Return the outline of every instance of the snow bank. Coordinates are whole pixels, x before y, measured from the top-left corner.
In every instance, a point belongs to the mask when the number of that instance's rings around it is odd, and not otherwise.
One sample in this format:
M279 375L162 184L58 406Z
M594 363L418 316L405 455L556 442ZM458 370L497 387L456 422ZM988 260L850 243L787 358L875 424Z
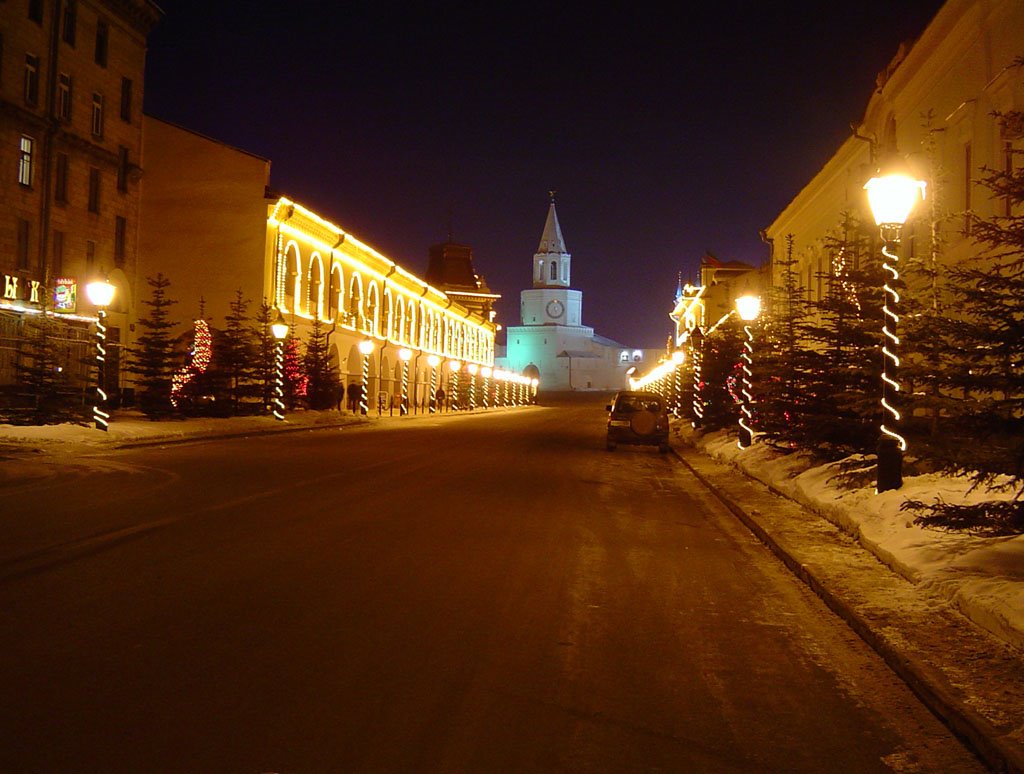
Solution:
M973 621L1009 643L1024 649L1024 535L1009 537L982 537L915 526L913 513L899 511L906 500L934 501L936 495L953 504L1010 499L1010 494L979 487L969 493L972 483L967 477L932 474L906 477L900 490L874 494L874 459L861 456L851 457L839 463L816 464L804 453L783 454L762 443L741 451L733 436L720 432L692 438L696 444L717 459L733 465L836 524L895 571L940 598L948 600ZM853 472L841 470L843 466L853 466Z

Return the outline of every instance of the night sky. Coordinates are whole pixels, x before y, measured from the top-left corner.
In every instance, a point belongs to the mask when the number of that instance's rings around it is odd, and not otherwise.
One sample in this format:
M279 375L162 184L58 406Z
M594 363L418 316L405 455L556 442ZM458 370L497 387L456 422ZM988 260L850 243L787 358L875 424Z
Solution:
M892 58L900 41L917 37L942 4L937 0L863 0L859 3L713 2L701 10L654 11L653 4L543 3L254 3L158 0L166 15L149 38L145 103L146 112L272 160L272 187L318 212L422 277L429 246L448 237L473 246L477 270L502 297L497 322L518 325L519 292L531 284L532 257L540 239L551 189L556 189L559 219L573 263L572 286L584 292L583 323L629 346L662 346L672 327L668 318L679 272L692 279L704 252L759 265L768 255L758 236L848 136L850 122L861 119L878 73Z

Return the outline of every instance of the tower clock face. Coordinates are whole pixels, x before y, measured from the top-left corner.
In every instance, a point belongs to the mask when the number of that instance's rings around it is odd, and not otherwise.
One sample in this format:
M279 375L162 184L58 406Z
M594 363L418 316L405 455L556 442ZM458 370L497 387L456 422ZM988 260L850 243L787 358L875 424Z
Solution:
M556 319L560 318L564 313L564 306L559 300L551 300L546 306L547 313L551 318Z

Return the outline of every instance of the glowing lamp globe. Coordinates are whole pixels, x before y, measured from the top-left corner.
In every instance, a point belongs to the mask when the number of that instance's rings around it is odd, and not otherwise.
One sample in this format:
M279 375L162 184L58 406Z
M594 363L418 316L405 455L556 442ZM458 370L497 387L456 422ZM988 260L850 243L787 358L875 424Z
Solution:
M361 354L365 356L371 354L374 348L374 345L372 341L367 338L359 343L358 347Z
M289 327L280 309L278 312L277 318L271 326L272 333L275 339L282 340L288 335Z
M531 384L535 389L539 384L539 380L535 378L531 380Z
M923 200L925 196L926 183L903 173L893 173L872 178L865 185L870 206L877 225L903 225L906 221L919 198Z
M492 374L492 369L486 366L481 369L481 373L484 378L490 378Z
M474 363L470 363L467 367L468 372L472 375L476 375L479 369L478 365Z
M459 371L461 367L461 363L456 360L450 360L448 363L449 370L454 373Z
M412 351L407 348L401 348L398 353L401 360L408 362L412 356Z
M682 364L685 359L685 353L681 350L675 350L672 354L672 361L676 364Z
M428 363L431 368L436 368L440 362L440 358L436 355L432 355L427 356Z
M86 293L90 303L98 307L106 307L110 305L113 299L116 290L115 286L105 279L91 282L86 286Z
M752 321L757 319L761 310L761 301L759 297L751 295L747 295L736 299L736 310L740 317L745 321Z

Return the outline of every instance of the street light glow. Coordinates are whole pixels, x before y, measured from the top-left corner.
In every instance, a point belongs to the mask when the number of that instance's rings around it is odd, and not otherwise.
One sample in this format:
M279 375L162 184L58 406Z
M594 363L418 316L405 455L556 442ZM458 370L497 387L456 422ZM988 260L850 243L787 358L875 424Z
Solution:
M872 212L877 225L904 225L917 201L925 198L926 182L904 173L890 173L885 175L881 174L872 178L864 185Z

